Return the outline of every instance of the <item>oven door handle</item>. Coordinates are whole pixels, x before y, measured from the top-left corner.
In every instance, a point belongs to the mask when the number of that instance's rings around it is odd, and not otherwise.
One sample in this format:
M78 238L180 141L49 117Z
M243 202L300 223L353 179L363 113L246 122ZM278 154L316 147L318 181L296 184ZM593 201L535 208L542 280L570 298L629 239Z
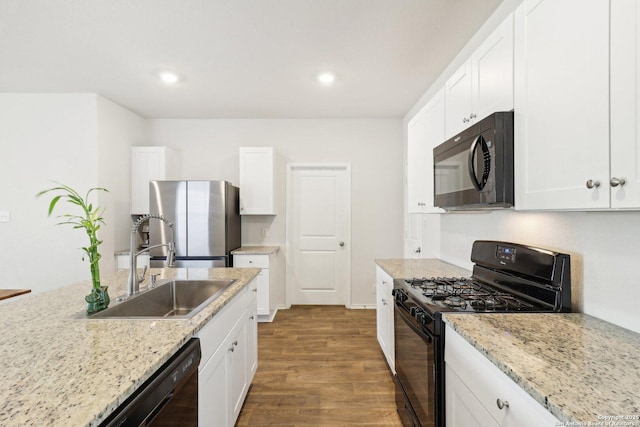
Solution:
M396 302L396 306L397 310L396 311L407 325L430 344L433 342L433 337L426 331L416 326L413 321L406 316L406 309L401 305Z

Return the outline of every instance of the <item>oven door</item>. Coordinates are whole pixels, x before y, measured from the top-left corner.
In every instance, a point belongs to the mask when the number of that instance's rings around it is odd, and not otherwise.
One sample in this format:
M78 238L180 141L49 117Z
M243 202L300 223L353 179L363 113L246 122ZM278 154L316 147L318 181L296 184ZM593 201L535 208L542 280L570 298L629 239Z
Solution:
M439 352L440 339L423 328L409 313L406 304L396 301L396 310L394 310L394 316L396 379L397 383L396 400L398 412L405 426L415 426L428 427L437 426L436 422L440 416L436 412L441 400L438 396L439 390L437 386L437 356Z

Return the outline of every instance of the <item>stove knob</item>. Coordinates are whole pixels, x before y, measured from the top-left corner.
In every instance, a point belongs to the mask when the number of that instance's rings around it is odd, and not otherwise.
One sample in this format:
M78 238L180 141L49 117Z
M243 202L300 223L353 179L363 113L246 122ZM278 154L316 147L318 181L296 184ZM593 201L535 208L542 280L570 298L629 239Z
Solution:
M395 289L395 287L392 291L392 297L393 295L396 301L402 301L400 302L406 301L408 297L404 291L400 289Z
M418 314L417 319L422 325L428 325L432 320L425 312Z
M419 317L423 312L422 308L418 307L411 307L410 309L410 313L414 318L418 319Z

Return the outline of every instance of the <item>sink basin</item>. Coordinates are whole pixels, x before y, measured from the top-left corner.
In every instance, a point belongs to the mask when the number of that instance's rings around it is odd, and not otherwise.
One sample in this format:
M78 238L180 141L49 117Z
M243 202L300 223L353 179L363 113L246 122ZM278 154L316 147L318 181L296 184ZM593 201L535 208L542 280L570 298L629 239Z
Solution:
M167 318L172 319L189 318L193 316L233 284L237 280L171 280L141 293L129 299L90 316L91 319L119 318Z

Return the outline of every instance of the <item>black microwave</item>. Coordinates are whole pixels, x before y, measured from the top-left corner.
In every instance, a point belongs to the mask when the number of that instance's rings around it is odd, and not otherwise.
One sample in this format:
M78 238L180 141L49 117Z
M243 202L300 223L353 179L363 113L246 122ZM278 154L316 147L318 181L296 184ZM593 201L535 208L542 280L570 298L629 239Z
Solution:
M494 113L433 149L434 163L434 205L448 210L507 208L513 206L514 200L514 112L495 112Z

